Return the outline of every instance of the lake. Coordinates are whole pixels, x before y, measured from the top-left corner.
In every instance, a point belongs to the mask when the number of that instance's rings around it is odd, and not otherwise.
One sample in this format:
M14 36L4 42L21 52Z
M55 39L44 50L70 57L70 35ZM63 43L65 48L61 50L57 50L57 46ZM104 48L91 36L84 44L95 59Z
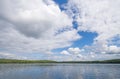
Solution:
M40 63L42 64L0 64L0 79L120 79L120 64L86 64L72 63L74 64L67 63L61 64L63 63L47 63L49 64L45 63Z

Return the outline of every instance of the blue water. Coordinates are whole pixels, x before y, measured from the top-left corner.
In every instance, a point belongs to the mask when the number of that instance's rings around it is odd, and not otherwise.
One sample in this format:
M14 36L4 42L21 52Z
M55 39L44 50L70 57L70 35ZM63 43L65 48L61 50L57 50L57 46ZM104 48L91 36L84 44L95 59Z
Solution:
M47 64L0 64L0 79L120 79L120 64L76 64L78 63L74 64L67 64L69 63L61 64L54 64L51 63Z

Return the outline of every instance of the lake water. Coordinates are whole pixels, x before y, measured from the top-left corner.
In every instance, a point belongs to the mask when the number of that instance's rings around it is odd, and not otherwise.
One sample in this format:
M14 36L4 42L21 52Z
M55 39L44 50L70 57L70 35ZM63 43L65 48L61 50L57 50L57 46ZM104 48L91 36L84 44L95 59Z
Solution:
M55 64L50 63L48 64L0 64L0 79L120 79L120 64L77 64L79 63L71 64L66 63L62 64L63 63Z

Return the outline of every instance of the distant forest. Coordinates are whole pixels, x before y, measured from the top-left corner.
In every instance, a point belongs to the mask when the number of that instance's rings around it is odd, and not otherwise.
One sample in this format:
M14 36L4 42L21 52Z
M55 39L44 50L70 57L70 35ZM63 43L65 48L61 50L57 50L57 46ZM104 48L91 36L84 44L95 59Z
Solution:
M45 60L23 60L9 59L0 59L0 64L3 63L119 63L120 65L120 59L104 60L102 61L59 61Z

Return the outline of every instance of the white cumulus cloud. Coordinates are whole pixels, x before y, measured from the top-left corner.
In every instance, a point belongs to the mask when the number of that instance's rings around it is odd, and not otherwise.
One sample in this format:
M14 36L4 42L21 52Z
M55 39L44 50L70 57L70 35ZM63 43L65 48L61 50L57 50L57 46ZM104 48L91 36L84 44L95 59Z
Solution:
M67 8L67 13L72 16L74 16L74 21L76 21L78 25L78 31L93 32L97 33L98 34L96 38L94 38L94 41L92 45L87 47L87 51L88 50L92 52L103 52L105 50L104 45L108 46L109 49L110 50L105 52L111 52L109 51L114 52L120 52L118 44L119 46L120 42L119 44L120 32L120 9L119 11L120 5L120 0L114 0L116 1L112 0L69 0L67 4L65 6L66 10ZM111 41L114 39L116 39L116 36L118 40L113 42ZM110 46L113 45L115 46Z
M50 51L57 48L61 48L69 46L76 40L81 38L82 37L77 34L77 30L73 29L72 24L72 18L67 15L64 11L61 11L61 10L57 4L52 0L0 0L0 50L4 50L10 52L29 52L27 53L34 52L47 53L52 52Z

